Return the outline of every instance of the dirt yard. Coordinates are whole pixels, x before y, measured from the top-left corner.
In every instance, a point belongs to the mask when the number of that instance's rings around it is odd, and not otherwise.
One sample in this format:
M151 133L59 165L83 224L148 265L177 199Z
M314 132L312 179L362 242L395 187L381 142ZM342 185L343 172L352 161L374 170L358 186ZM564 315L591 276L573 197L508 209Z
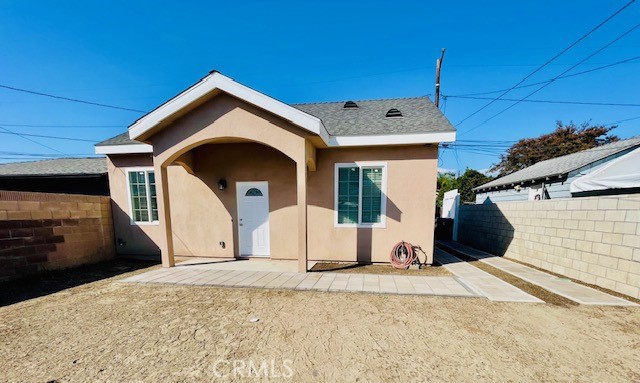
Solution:
M640 382L640 309L578 306L562 307L545 304L493 303L481 298L450 298L286 291L157 285L134 285L114 282L132 273L126 272L120 275L74 287L34 298L26 296L19 302L5 296L0 311L0 382L113 382L312 381L350 382L416 381L443 382ZM12 290L3 286L0 296Z
M396 269L390 265L376 264L339 263L335 262L317 262L311 269L312 272L352 273L357 274L363 274L367 273L371 274L398 275L429 276L451 276L453 275L440 265L436 264L419 269Z

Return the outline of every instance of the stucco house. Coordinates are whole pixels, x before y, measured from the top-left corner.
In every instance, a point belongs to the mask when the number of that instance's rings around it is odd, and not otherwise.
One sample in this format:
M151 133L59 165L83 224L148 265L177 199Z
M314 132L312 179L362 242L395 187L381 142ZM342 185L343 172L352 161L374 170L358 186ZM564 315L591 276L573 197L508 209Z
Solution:
M391 246L402 240L421 246L432 261L438 143L455 141L456 130L427 97L288 105L213 71L198 82L133 123L126 132L96 145L96 153L107 155L116 240L119 253L161 254L163 267L174 266L174 255L205 257L265 257L298 261L300 271L307 271L307 260L388 262Z

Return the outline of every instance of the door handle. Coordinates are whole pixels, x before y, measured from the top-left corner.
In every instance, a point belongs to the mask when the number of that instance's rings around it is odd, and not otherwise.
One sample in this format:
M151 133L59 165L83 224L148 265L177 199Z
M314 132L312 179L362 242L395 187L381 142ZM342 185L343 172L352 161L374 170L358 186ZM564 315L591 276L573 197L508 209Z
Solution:
M243 226L242 222L241 224L240 222L239 226Z

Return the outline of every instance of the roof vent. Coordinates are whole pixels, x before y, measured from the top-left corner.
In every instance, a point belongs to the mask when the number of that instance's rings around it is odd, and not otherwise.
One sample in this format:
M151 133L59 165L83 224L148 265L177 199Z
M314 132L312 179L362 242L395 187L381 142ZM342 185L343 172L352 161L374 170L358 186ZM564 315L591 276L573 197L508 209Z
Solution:
M351 101L347 101L344 105L343 108L346 109L351 109L358 108L358 106L355 102Z
M402 117L402 113L397 109L396 108L392 108L386 113L386 117Z

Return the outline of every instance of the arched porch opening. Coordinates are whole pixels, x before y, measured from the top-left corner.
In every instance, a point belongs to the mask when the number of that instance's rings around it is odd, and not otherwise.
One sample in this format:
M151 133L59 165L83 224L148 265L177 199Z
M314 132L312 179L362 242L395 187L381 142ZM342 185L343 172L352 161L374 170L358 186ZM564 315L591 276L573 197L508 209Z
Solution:
M245 182L267 182L268 198L269 256L274 259L298 259L300 272L307 270L306 226L306 190L308 165L316 160L307 155L307 146L302 140L302 151L281 150L255 139L225 136L188 143L180 147L173 147L173 153L154 153L159 220L165 234L161 249L163 266L170 267L175 264L175 255L226 257L240 257L252 254L241 254L240 237L248 238L240 221L238 209L237 184ZM226 184L223 190L221 184Z

